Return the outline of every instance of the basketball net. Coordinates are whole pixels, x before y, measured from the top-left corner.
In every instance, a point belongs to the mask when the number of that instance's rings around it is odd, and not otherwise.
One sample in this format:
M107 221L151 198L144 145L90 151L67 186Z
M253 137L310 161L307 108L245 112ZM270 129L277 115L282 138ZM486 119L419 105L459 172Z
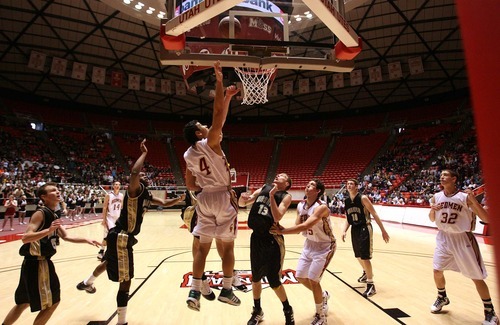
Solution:
M248 105L263 104L268 101L267 96L268 87L271 77L276 70L275 67L267 69L263 68L235 67L235 71L239 77L243 85L243 99L242 104Z

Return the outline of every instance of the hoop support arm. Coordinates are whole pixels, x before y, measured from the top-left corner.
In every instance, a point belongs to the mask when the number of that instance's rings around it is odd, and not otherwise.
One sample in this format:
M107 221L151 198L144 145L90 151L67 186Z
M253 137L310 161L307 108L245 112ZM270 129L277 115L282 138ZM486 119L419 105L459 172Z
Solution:
M303 0L304 3L333 33L336 36L348 47L354 47L358 46L358 36L354 30L346 20L333 5L333 1L327 0Z

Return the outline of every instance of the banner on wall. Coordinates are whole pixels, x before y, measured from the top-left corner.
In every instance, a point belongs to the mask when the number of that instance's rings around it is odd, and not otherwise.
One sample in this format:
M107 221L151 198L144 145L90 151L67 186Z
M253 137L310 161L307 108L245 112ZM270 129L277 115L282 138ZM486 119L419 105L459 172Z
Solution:
M156 92L156 78L150 77L145 77L145 90L149 92Z
M65 59L59 58L58 57L54 57L52 61L51 69L50 73L54 75L63 76L65 76L67 64L69 62Z
M424 69L421 57L414 57L416 58L412 58L408 59L408 63L410 72L411 75L415 75L420 74L424 72Z
M333 88L343 88L344 86L344 77L342 73L338 73L333 75Z
M76 62L74 62L73 64L72 75L70 76L74 79L83 80L87 79L86 78L87 64Z
M128 88L132 90L140 90L140 75L133 74L129 74L128 79Z
M92 76L92 82L94 83L103 85L105 82L106 73L106 69L105 68L97 67L93 67Z
M289 80L283 82L283 95L288 96L293 95L293 81Z
M391 80L395 80L400 79L403 77L402 72L401 64L398 60L398 62L392 62L388 64L388 69L389 79Z
M362 71L361 69L357 69L350 72L350 85L353 86L363 85L362 75Z
M36 70L43 71L44 69L46 58L46 54L35 51L31 51L30 58L28 63L28 67Z
M112 71L111 74L111 85L115 87L122 87L123 85L123 73L118 71Z
M379 66L375 66L368 69L370 83L375 83L380 82L384 79L382 79L382 74L381 67Z
M308 93L310 92L309 83L309 79L307 78L303 78L305 79L299 79L299 94L303 94Z

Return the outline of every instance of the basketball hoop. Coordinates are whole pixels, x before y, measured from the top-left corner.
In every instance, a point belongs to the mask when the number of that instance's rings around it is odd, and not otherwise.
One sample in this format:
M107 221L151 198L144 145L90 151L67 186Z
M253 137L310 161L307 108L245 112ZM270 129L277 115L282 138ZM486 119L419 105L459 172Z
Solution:
M242 104L248 105L263 104L268 101L267 94L269 82L276 70L276 67L270 68L260 68L238 67L234 67L235 71L239 77L243 85L243 99Z

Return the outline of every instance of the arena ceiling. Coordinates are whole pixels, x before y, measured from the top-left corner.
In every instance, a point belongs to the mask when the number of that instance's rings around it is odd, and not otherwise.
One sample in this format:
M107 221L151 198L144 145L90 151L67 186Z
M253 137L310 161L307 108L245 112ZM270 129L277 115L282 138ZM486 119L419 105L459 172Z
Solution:
M179 116L196 116L210 114L212 103L211 97L192 93L186 95L162 94L157 88L156 92L144 91L144 77L182 81L181 69L177 66L162 66L159 61L159 24L134 12L119 11L109 4L116 0L89 0L75 1L53 0L7 0L0 3L1 44L0 63L0 87L4 96L16 94L39 96L47 101L54 100L86 105L97 105L108 111L129 110L147 113L173 114ZM333 88L334 73L299 70L279 70L275 81L278 85L278 94L263 105L247 106L233 100L230 115L237 118L251 117L295 116L367 109L378 107L404 106L409 102L427 102L431 97L460 96L468 92L468 83L460 32L454 0L408 0L404 1L386 0L351 0L346 3L345 17L362 39L363 51L355 58L355 69L361 69L363 83L359 86L351 86L349 73L343 74L344 87ZM324 24L319 22L291 32L289 41L325 43L332 41ZM121 88L109 85L110 71L122 71L125 75L136 74L141 76L141 91L130 90L125 83ZM47 56L42 71L27 67L33 50ZM64 76L53 75L50 70L53 58L62 58L68 62ZM71 78L74 61L88 65L84 81ZM104 85L91 82L93 66L106 68L106 81ZM394 79L389 78L388 64L400 61L403 77ZM424 73L411 74L408 59L421 58ZM370 83L369 68L381 66L382 81ZM327 89L315 92L315 81L317 76L326 76ZM294 94L285 96L282 89L283 81L294 80ZM310 79L310 93L299 94L299 79ZM310 56L307 47L297 47L291 51L294 56Z

